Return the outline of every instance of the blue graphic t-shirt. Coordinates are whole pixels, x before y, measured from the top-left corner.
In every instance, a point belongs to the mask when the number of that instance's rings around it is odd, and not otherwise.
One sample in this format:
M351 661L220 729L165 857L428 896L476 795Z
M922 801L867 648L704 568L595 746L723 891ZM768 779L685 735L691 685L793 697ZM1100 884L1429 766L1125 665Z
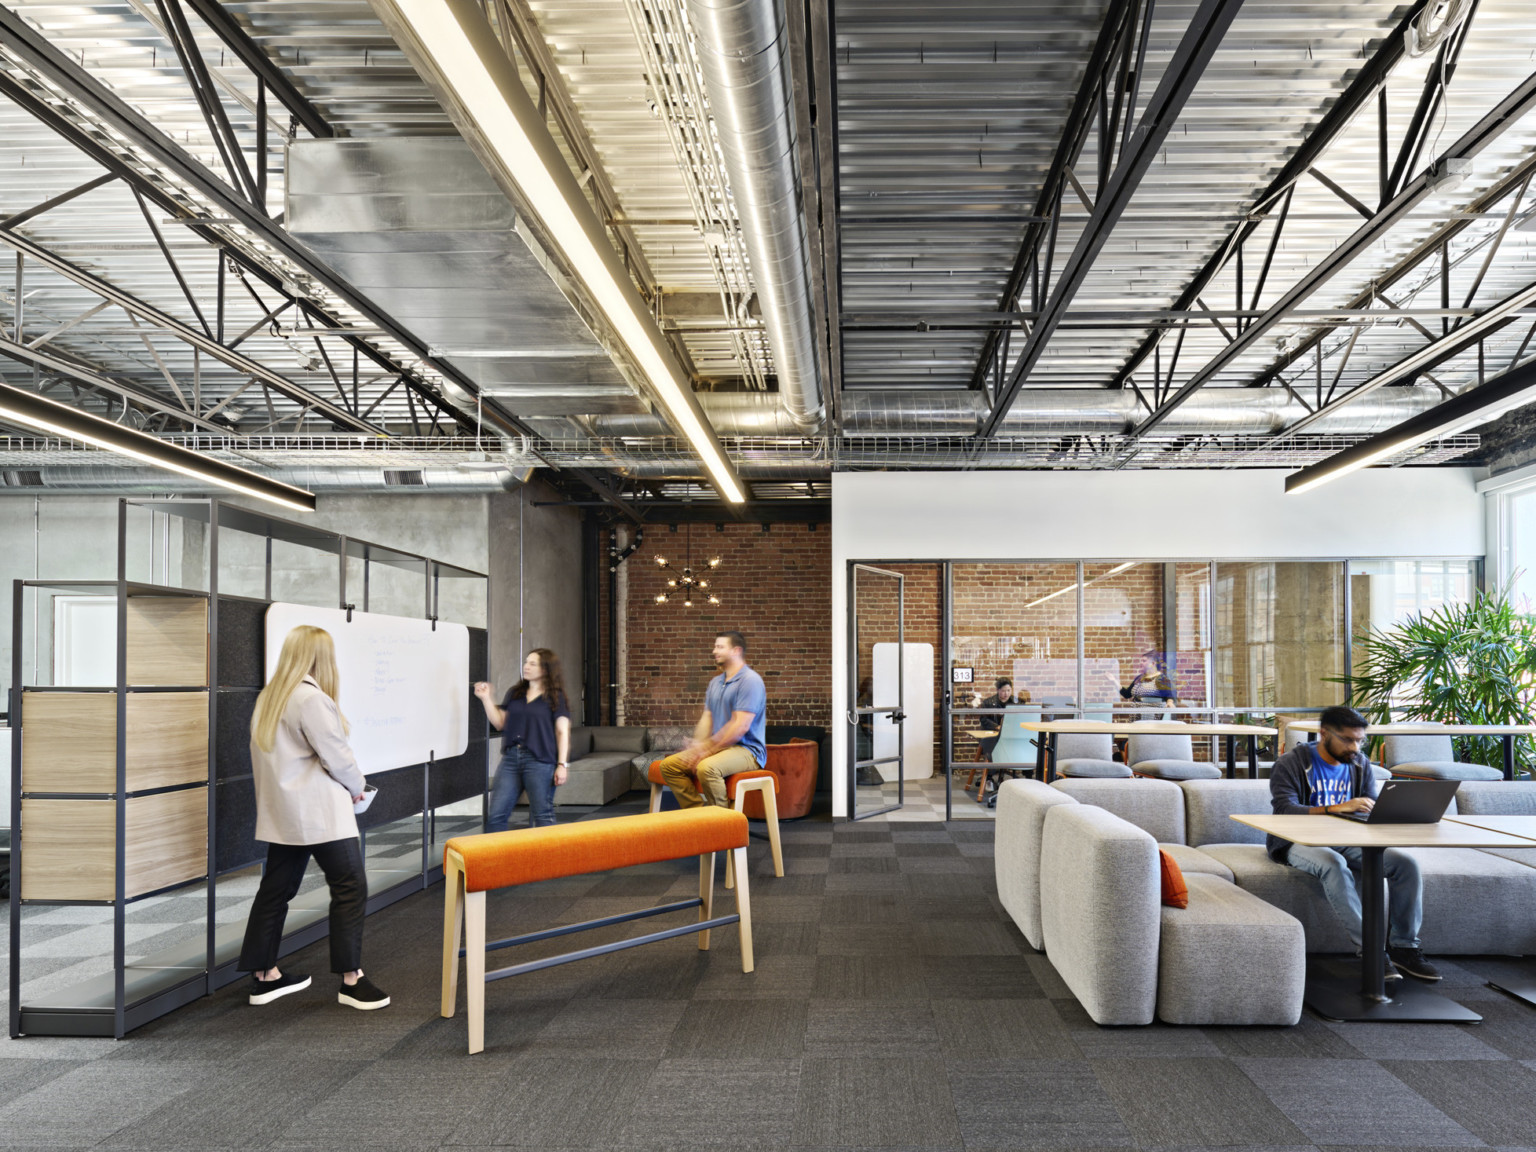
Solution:
M1343 803L1352 798L1352 773L1349 763L1328 764L1321 756L1316 743L1311 746L1312 764L1307 775L1310 790L1309 807L1324 807Z

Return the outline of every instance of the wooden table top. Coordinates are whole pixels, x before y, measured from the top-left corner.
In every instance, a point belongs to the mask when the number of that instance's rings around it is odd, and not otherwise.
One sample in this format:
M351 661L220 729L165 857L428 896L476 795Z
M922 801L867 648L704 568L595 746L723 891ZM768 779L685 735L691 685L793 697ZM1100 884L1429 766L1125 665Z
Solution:
M1536 841L1536 815L1469 815L1457 814L1443 819Z
M1063 721L1023 721L1020 726L1027 730L1058 734L1168 735L1192 735L1273 736L1277 734L1274 728L1240 724L1200 723L1173 721L1116 721L1067 720Z
M1437 734L1498 736L1505 735L1536 735L1536 725L1461 725L1424 722L1401 722L1397 723L1367 725L1366 735L1433 735ZM1317 720L1288 722L1285 727L1313 733L1318 732L1322 726Z
M1519 836L1445 819L1435 824L1367 824L1329 815L1231 815L1233 820L1302 845L1332 847L1531 847L1531 841Z

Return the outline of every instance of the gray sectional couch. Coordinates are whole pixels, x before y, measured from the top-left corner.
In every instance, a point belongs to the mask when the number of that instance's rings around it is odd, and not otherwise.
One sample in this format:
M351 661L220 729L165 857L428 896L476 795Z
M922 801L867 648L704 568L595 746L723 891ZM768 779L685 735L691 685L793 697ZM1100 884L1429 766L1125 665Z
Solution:
M1229 817L1271 812L1267 780L1162 781L1074 779L1047 786L1031 780L1007 781L999 792L995 859L1000 900L1032 946L1043 949L1093 1019L1102 1024L1146 1024L1156 1016L1175 1024L1286 1024L1299 1019L1307 953L1348 952L1352 945L1314 877L1268 859L1260 832ZM1513 849L1410 849L1424 877L1424 950L1433 954L1536 954L1536 847ZM1466 814L1536 814L1536 785L1472 781L1461 784L1456 805ZM1173 909L1159 903L1158 846L1177 860L1191 892L1188 909Z

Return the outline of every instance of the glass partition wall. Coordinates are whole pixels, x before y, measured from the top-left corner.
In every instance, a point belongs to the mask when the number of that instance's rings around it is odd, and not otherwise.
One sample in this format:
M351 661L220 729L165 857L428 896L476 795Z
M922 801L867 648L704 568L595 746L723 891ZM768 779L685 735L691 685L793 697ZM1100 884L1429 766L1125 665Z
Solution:
M1469 598L1479 584L1479 559L1327 560L951 562L944 566L942 609L947 666L935 669L935 693L943 736L946 816L969 795L969 814L1001 777L1036 768L1035 736L1017 722L1052 718L1236 720L1278 728L1346 698L1352 647L1364 643L1371 628L1384 628L1414 613ZM1226 743L1196 739L1195 758L1226 761ZM1268 760L1279 751L1279 739L1262 742L1258 754Z

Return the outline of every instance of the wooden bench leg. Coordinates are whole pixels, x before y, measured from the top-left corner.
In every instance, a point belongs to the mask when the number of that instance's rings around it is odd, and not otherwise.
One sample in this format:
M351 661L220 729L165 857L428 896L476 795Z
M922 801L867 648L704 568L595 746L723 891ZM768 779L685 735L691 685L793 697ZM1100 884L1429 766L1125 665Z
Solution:
M776 804L776 792L773 779L764 780L764 806L767 828L776 877L782 878L784 874L783 858Z
M746 847L731 850L731 854L738 858L739 881L736 890L736 899L737 909L740 919L739 926L740 931L739 935L743 973L753 972L755 964L753 952L748 873Z
M468 1054L480 1053L484 1047L486 935L485 924L486 892L467 893L464 903L464 912L466 932L466 973L468 1020Z
M713 881L714 877L714 853L700 854L699 895L701 901L699 921L703 921L712 918ZM698 946L700 950L708 950L710 933L708 929L698 933Z
M650 795L649 812L654 813L659 812L661 808L662 792L664 785L655 783L650 783Z
M464 877L462 861L454 852L445 853L445 899L440 1013L443 1018L451 1018L455 1012L459 964L458 955L464 911Z

